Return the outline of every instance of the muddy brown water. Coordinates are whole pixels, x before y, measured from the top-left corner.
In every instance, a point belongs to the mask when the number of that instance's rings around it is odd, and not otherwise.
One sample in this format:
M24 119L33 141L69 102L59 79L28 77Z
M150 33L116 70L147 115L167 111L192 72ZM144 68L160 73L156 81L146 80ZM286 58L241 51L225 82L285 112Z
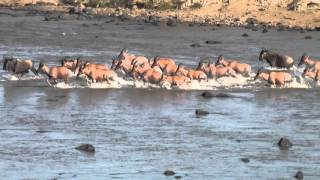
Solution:
M164 177L163 172L167 169L172 170L183 179L292 179L297 170L303 170L306 179L320 179L320 114L318 109L320 94L319 89L293 89L227 90L236 97L204 99L200 95L202 91L173 91L154 89L56 89L45 86L42 81L29 81L19 82L0 82L0 171L3 179L174 179L174 177ZM179 24L175 27L167 27L164 23L157 27L143 22L119 21L105 23L111 18L83 19L77 20L75 16L65 15L65 20L53 21L43 21L44 15L25 16L27 12L1 9L0 20L0 55L11 54L20 57L28 57L53 64L58 64L58 57L69 55L81 55L101 62L110 63L112 58L124 47L135 53L149 56L160 55L174 57L180 62L194 66L200 58L222 54L227 57L241 59L256 66L260 47L266 47L289 54L298 59L304 51L315 57L320 57L320 32L277 32L272 30L264 34L245 29L229 28L194 27ZM90 143L96 147L95 155L79 152L73 148L83 143ZM276 142L282 137L288 137L294 145L289 151L280 151ZM213 114L197 118L194 113L195 109L205 109ZM222 41L217 45L206 45L205 40ZM199 43L202 47L194 48L189 46L193 43ZM249 158L250 162L244 163L240 158ZM308 34L314 39L303 39ZM244 33L248 33L249 37L240 37Z

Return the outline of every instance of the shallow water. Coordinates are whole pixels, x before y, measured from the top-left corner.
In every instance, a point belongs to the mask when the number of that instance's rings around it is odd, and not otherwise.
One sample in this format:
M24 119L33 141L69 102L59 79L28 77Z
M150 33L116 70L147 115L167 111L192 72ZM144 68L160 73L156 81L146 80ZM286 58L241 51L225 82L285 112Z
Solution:
M263 88L235 89L223 90L233 95L233 98L221 98L205 99L200 96L201 91L189 91L153 89L134 89L130 88L114 89L59 89L47 87L43 79L20 81L0 81L0 170L4 179L53 179L174 179L165 177L162 172L167 169L173 170L184 179L292 179L297 170L303 170L306 179L319 179L320 175L320 122L318 108L320 94L318 89L277 89ZM30 57L53 64L59 63L57 56L82 54L102 62L111 63L111 57L116 55L122 47L127 47L136 54L155 55L159 54L176 58L187 65L195 65L200 57L224 54L228 57L241 59L257 67L258 50L262 47L268 47L291 54L297 59L304 52L319 58L320 32L310 32L303 34L296 32L270 32L265 34L237 28L217 28L213 32L211 27L189 27L183 24L173 28L162 25L158 27L144 23L124 22L104 23L108 19L92 20L69 20L54 22L44 22L42 16L22 17L23 11L19 17L13 17L1 14L0 23L0 33L6 36L0 36L0 54L13 54L20 57ZM288 152L278 150L277 142L282 136L290 138L294 145ZM92 155L80 152L73 148L82 143L92 143L96 148L96 153ZM212 113L207 116L197 118L194 113L195 109L204 109ZM222 45L205 45L204 40L222 40ZM188 47L193 42L201 43L204 47L196 48ZM250 163L243 163L240 158L250 158ZM240 37L243 32L249 33L249 38ZM304 40L305 35L312 35L314 39Z

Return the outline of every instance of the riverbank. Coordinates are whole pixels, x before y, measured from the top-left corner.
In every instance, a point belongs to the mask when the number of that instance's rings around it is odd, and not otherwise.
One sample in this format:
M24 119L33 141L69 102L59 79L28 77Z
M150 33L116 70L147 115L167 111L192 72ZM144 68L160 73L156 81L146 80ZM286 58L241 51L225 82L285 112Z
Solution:
M104 16L118 17L122 20L130 19L135 20L141 20L156 25L160 22L167 22L167 26L174 26L175 23L189 23L191 26L197 24L204 26L209 25L242 27L254 29L269 29L274 28L280 30L315 30L320 31L320 11L315 9L313 10L299 11L289 11L281 7L275 8L262 9L254 6L243 7L233 6L221 7L213 4L197 9L167 10L134 9L122 8L96 8L81 6L60 5L50 4L37 5L16 6L4 7L2 8L8 8L16 10L27 10L33 13L45 13L49 14L62 13L80 14L86 16L94 17L99 16L99 17Z

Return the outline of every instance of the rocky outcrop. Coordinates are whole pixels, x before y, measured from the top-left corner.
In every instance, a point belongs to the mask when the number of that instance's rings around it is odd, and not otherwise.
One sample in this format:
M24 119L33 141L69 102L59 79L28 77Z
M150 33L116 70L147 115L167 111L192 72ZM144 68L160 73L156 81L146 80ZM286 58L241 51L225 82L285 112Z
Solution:
M54 5L56 6L60 4L60 1L58 0L0 0L0 5L5 6L22 6L34 4L41 4Z

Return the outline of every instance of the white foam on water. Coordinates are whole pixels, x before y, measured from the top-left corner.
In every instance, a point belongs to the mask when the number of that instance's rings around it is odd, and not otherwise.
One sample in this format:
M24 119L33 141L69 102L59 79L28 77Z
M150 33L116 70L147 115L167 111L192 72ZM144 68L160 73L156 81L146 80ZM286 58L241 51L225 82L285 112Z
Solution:
M260 86L261 80L253 81L254 73L251 73L249 77L245 77L241 75L237 75L236 77L223 77L216 79L212 79L197 81L199 80L193 80L188 83L185 83L179 86L172 86L166 82L163 82L159 84L155 84L144 82L140 80L133 80L132 78L116 77L115 79L108 82L99 82L93 83L86 81L88 80L82 81L74 80L75 78L69 80L69 83L60 82L52 86L47 80L48 85L55 88L65 89L76 88L84 88L101 89L116 88L114 89L123 88L157 88L155 89L161 88L169 90L173 89L190 90L207 90L228 89L251 89ZM284 87L274 86L269 86L272 88L312 88L316 87L312 80L306 80L302 78L300 73L300 76L296 76L292 82L288 83ZM2 81L30 80L43 79L43 77L28 74L24 76L20 79L16 76L11 74L2 74ZM74 77L77 75L71 72L69 76ZM302 70L296 69L297 74Z
M35 80L42 79L42 77L34 75L28 74L27 74L20 78L20 76L19 75L7 74L3 74L2 77L2 81L16 81L21 80L19 81L28 80Z

